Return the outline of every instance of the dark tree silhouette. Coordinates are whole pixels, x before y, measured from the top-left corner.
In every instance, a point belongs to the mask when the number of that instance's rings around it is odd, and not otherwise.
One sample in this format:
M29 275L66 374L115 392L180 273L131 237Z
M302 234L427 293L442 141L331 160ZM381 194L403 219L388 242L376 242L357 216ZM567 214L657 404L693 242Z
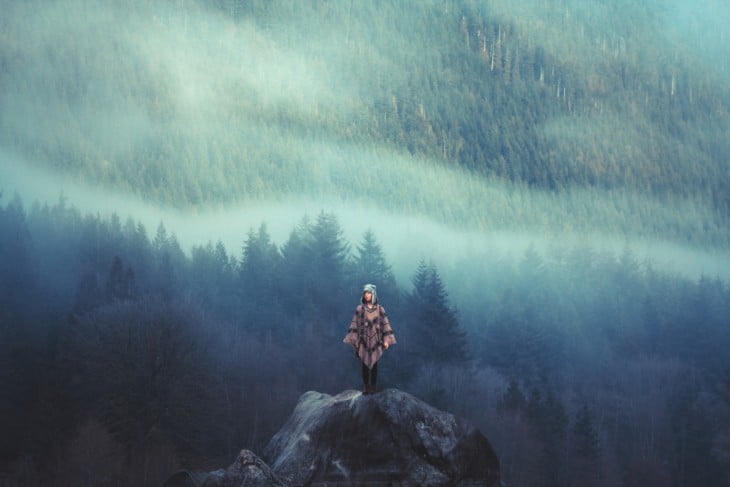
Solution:
M380 245L377 240L376 236L372 230L367 230L364 235L361 243L357 246L354 258L354 279L355 285L363 285L367 283L372 283L376 285L379 295L386 297L389 309L396 309L400 301L398 287L391 267L388 263Z
M282 257L277 247L272 243L265 224L262 224L257 232L250 230L243 248L243 253L239 270L238 299L240 307L240 318L242 326L247 330L257 335L260 339L269 338L273 335L279 340L285 337L287 330L283 329L282 325L284 321L281 308L279 288Z
M124 269L121 257L115 256L106 281L105 292L106 301L110 303L132 299L137 296L137 286L134 272L130 266Z
M469 351L466 339L466 334L459 322L456 309L450 305L448 295L436 267L421 261L412 281L413 288L406 298L406 308L407 336L411 342L408 346L409 352L422 361L445 365L463 365L470 361Z

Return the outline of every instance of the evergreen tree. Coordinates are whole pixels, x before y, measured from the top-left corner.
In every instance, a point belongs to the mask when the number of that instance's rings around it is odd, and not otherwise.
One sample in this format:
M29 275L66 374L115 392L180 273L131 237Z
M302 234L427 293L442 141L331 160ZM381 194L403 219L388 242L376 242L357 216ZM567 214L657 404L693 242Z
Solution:
M524 304L513 290L506 290L498 304L498 308L494 313L494 322L488 324L480 357L482 362L496 368L505 375L516 379L528 386L532 386L541 383L551 372L550 348L545 335L548 331L536 323L535 316L530 313L525 316Z
M251 229L244 245L242 258L239 269L239 300L241 308L241 319L245 328L251 330L260 337L275 335L281 337L284 331L280 329L282 323L279 302L278 290L279 275L281 264L281 255L277 247L272 243L265 224L262 224L256 234Z
M686 387L672 402L669 417L673 438L673 447L672 478L677 480L677 485L696 485L718 486L726 485L723 478L723 466L716 456L712 454L713 446L718 430L717 413L715 403L711 406L708 402L706 396Z
M23 313L31 308L26 306L30 297L35 275L32 263L32 237L29 230L25 211L21 199L17 197L4 208L0 207L0 309L4 313Z
M565 472L567 456L567 446L568 418L563 405L552 386L544 383L537 387L533 387L528 398L527 415L541 448L539 458L543 475L541 485L548 487L558 487L566 485Z
M219 316L232 319L237 313L233 311L234 303L240 302L233 296L236 291L234 271L238 266L234 259L229 256L222 242L218 241L215 247L210 242L204 246L196 246L191 249L190 270L187 280L187 286L192 292L191 294L199 299L206 309Z
M137 222L130 217L125 222L121 229L121 236L117 255L123 255L128 264L138 270L136 277L136 281L140 289L144 290L148 290L152 287L153 279L156 268L155 256L153 246L148 237L146 228L141 222Z
M166 250L169 243L169 239L166 228L163 222L160 222L157 229L155 237L152 244L154 251L159 252Z
M184 269L187 264L187 260L180 246L175 234L169 235L162 221L158 227L155 237L151 245L154 263L154 274L150 276L151 280L150 286L153 293L159 296L163 299L169 300L176 296L179 292L180 280L180 275L184 273Z
M348 284L351 271L349 267L350 251L350 244L344 239L342 229L334 214L321 212L311 227L309 239L305 240L309 257L308 268L309 285L306 289L308 299L312 299L315 307L315 318L328 325L321 331L329 336L339 335L342 330L342 318L343 306L351 297Z
M84 379L83 383L75 384L75 395L79 401L92 401L88 408L97 413L109 430L126 448L125 462L130 463L136 449L145 448L153 435L160 434L174 442L183 451L200 451L213 446L205 443L205 430L212 427L210 410L217 410L213 400L216 381L212 374L212 358L207 350L201 311L193 306L179 302L166 302L150 298L143 298L137 301L119 301L86 314L70 326L67 357L77 356L77 366Z
M305 216L300 223L291 231L287 240L281 248L283 277L279 284L283 299L290 303L291 307L306 305L310 300L303 300L298 292L307 291L311 283L309 274L311 265L309 250L310 242L311 222Z
M315 291L323 293L322 298L327 301L327 296L339 296L342 292L342 286L346 281L349 270L347 265L350 255L350 244L344 239L342 229L335 215L330 213L321 212L311 228L311 239L309 243L309 250L314 273L313 277L317 285Z
M469 356L466 335L459 322L456 309L450 305L448 294L437 270L434 265L427 265L422 259L413 278L413 289L407 297L406 313L407 329L406 335L411 342L408 347L409 352L422 361L432 362L445 365L465 365L469 360Z
M122 301L132 299L137 296L137 289L136 280L134 272L129 265L125 270L122 260L119 256L115 256L106 282L105 291L106 300L110 303L118 301Z
M354 258L355 285L363 285L367 283L374 283L377 287L378 295L386 297L389 309L397 307L399 300L397 284L390 265L387 262L384 254L372 231L368 230L364 235L361 244L357 246L357 252Z
M527 399L521 390L517 381L514 378L509 381L508 387L499 402L498 409L504 411L514 411L521 412L525 410L527 403Z
M153 277L153 292L164 300L169 300L176 296L177 289L177 282L176 273L172 263L172 259L168 251L164 250L156 259L156 271Z
M578 486L595 486L600 485L601 473L601 451L593 413L585 402L578 412L570 432L571 439L570 460L571 467L569 475L573 481L572 484Z

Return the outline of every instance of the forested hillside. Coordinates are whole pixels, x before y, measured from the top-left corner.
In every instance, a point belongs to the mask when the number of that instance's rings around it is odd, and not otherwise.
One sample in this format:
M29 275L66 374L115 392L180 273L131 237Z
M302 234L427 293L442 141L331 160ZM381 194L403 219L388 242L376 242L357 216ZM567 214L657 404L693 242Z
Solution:
M680 1L594 2L567 0L383 2L213 1L138 1L115 5L78 0L70 2L8 2L1 21L0 144L32 165L49 168L87 183L135 193L149 200L186 208L326 194L345 201L373 200L389 211L426 213L444 221L480 228L507 227L611 232L727 246L730 185L728 59L724 29L730 14L725 4L715 0L693 10Z
M478 424L498 452L506 485L518 487L610 487L722 486L730 481L730 288L727 281L730 238L730 51L727 40L730 10L725 0L612 0L311 0L5 0L0 22L0 485L158 485L180 466L208 470L229 464L241 447L260 451L307 389L333 393L360 386L360 363L341 342L364 283L374 282L399 341L382 360L378 386L399 388ZM163 215L172 215L196 244L182 244ZM92 195L79 205L75 187Z

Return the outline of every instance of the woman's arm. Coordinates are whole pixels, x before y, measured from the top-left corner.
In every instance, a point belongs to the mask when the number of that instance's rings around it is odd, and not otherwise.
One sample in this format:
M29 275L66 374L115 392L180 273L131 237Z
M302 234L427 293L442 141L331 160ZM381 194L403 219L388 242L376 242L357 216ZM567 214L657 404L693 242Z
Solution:
M393 345L397 343L395 335L393 330L391 326L385 309L381 305L382 321L382 340L384 348L387 349L391 345Z
M343 343L349 344L357 347L359 343L359 333L357 321L358 314L359 310L359 305L356 309L346 335L343 340Z

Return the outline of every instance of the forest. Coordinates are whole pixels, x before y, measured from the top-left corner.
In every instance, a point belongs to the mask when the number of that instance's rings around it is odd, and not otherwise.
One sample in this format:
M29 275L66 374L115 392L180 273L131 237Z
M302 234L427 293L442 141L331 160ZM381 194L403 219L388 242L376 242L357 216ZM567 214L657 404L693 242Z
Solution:
M476 229L506 228L551 231L600 231L617 235L639 235L728 249L730 205L728 53L725 33L730 14L723 0L710 0L700 7L683 0L606 1L560 0L444 0L388 2L376 1L138 0L122 3L76 0L59 2L10 0L0 24L0 97L0 145L23 163L84 184L126 192L156 203L191 210L286 199L293 195L314 199L324 194L345 201L369 199L391 213L421 214Z
M730 328L730 289L726 281L706 275L694 280L639 261L628 247L618 257L583 246L541 253L532 248L514 260L497 255L468 259L448 270L459 277L447 288L445 272L426 259L413 269L410 282L397 282L375 230L366 230L358 242L346 242L335 214L304 215L283 245L273 244L264 221L258 229L241 229L241 248L232 250L212 241L185 252L161 222L153 236L136 221L81 213L62 198L55 205L25 205L17 196L0 206L0 370L2 374L0 479L8 485L159 485L179 467L211 470L228 464L242 447L259 451L289 416L299 396L310 389L331 393L360 387L359 363L342 341L364 282L375 282L399 340L381 363L379 388L398 387L477 424L498 451L504 482L516 486L721 486L730 480Z
M727 39L730 9L724 0L512 0L271 0L5 0L0 22L0 486L158 486L178 468L211 470L228 465L242 447L259 453L307 390L335 393L360 386L359 362L342 342L364 283L375 283L399 341L383 358L378 386L399 388L478 425L499 454L505 485L518 487L663 486L721 486L730 484L730 138L730 54ZM659 245L708 256L702 267L660 259ZM73 187L93 190L83 203ZM150 225L150 215L176 215ZM203 221L224 220L215 232Z

